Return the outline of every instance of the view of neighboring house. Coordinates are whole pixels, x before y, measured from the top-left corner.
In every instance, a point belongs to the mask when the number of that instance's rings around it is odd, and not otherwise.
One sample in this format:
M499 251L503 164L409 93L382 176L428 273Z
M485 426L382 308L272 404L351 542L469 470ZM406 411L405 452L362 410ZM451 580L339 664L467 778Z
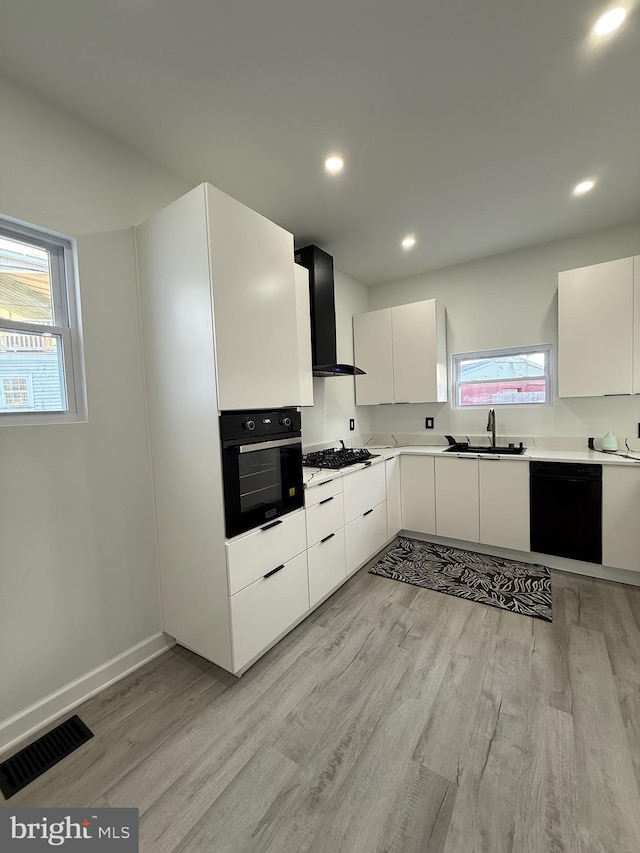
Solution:
M463 360L460 364L458 381L460 400L459 405L487 405L503 403L547 402L547 380L544 354L533 353L521 354L516 353L498 358L483 358Z
M0 411L23 412L42 410L54 411L62 408L61 368L58 342L54 336L0 327ZM46 251L4 237L0 242L0 316L22 323L51 325L53 321L49 258Z

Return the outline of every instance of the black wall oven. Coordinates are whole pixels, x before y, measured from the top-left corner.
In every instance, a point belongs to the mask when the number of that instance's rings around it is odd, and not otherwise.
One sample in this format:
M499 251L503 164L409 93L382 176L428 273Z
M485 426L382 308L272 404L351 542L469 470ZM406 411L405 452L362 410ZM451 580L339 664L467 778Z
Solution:
M220 418L226 534L230 538L256 527L269 524L280 516L303 506L302 444L301 439L301 414L292 409L222 412Z

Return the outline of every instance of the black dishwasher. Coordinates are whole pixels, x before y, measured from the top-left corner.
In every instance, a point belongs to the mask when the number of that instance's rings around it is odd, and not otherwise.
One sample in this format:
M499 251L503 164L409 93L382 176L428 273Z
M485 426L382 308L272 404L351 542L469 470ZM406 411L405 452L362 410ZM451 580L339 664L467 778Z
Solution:
M541 462L531 461L530 466L530 521L531 551L596 563L602 563L602 465L558 462Z

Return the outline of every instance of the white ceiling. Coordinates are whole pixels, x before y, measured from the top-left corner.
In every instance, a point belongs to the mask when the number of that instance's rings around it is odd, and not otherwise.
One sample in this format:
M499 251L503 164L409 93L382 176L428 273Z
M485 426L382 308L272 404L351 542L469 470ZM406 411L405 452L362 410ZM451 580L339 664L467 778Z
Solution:
M589 36L590 26L606 5L592 0L395 0L250 0L0 0L0 71L194 184L207 180L294 232L298 246L313 241L334 255L337 267L368 285L640 217L640 8L634 9L624 30L595 46ZM331 178L323 172L323 156L337 149L348 159L343 176ZM590 175L599 178L595 191L579 200L570 196L572 185ZM414 251L402 252L398 242L409 231L419 238Z

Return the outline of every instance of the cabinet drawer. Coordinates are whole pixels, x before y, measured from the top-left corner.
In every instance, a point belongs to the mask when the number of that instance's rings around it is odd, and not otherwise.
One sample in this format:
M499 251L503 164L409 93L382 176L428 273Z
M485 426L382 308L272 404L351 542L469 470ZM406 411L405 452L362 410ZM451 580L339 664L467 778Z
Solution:
M229 594L233 595L278 566L287 562L292 558L306 549L306 536L305 513L300 511L270 524L239 538L226 543L229 586Z
M386 501L376 507L371 511L346 525L345 530L346 573L348 575L360 567L386 544L387 536Z
M345 524L359 517L365 512L386 500L385 465L379 463L367 468L344 475L343 480L344 508Z
M234 672L238 671L296 622L309 608L307 565L306 551L291 560L280 571L268 578L261 578L230 598L232 629Z
M343 497L341 493L327 498L322 502L313 506L306 510L307 538L307 546L311 547L330 534L344 526Z
M329 538L318 543L309 549L308 554L309 589L310 607L315 604L344 580L346 572L345 565L345 548L344 529L339 529Z
M305 487L305 507L310 507L319 503L329 497L342 493L343 489L342 476L337 476L333 479L317 485Z

